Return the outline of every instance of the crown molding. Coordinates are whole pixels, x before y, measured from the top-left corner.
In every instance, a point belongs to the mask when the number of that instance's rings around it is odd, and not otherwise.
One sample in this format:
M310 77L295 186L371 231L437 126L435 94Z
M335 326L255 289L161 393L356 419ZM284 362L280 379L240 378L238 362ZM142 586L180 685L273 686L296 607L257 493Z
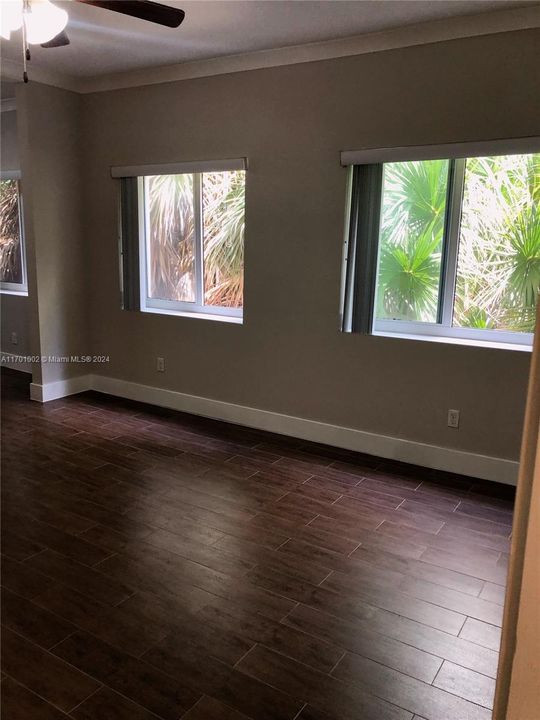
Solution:
M28 66L28 73L30 81L36 82L42 84L55 86L67 90L79 92L79 86L78 79L59 73L46 70L36 61L35 63L30 62ZM4 81L18 83L22 83L23 73L23 67L22 63L2 58L0 77Z
M79 87L80 93L90 93L153 84L157 84L238 72L338 58L468 37L540 27L540 4L530 7L484 13L413 25L387 31L334 40L228 56L212 59L113 74L95 78L81 80Z
M501 10L457 17L411 25L391 30L320 42L220 57L197 61L110 74L94 77L70 77L30 66L30 79L40 83L52 85L84 94L206 77L345 57L466 38L540 27L540 3L529 7ZM5 59L2 64L2 79L20 81L22 74L22 65Z

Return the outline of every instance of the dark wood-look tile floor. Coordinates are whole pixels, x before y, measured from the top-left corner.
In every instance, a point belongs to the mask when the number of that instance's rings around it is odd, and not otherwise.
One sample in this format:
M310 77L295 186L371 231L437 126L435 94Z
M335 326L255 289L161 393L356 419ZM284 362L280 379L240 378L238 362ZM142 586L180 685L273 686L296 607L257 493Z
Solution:
M90 393L41 405L28 400L28 376L3 371L2 716L6 720L294 720L489 720L493 701L513 501L511 488L407 466Z

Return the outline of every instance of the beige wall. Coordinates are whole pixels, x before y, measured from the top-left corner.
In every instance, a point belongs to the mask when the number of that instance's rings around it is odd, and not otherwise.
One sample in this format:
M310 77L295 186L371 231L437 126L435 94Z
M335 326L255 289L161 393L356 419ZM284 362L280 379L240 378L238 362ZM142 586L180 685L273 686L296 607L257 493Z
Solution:
M397 437L517 460L530 355L525 353L340 334L338 315L346 173L339 165L340 149L473 140L538 134L540 126L539 75L540 34L536 31L524 31L325 61L96 94L84 97L85 239L91 254L91 328L94 353L110 354L111 364L95 368L104 375ZM245 303L244 326L120 311L117 240L117 183L110 178L109 166L248 156ZM447 408L461 409L460 430L446 428ZM166 374L155 373L155 356L166 357Z
M1 136L0 155L1 170L20 170L17 135L17 115L16 110L5 111L0 113L0 132Z
M26 355L30 353L28 307L28 298L24 296L6 294L2 293L0 297L0 352L21 355ZM17 131L17 114L15 110L0 113L0 128L1 134L0 155L1 170L20 171ZM17 334L18 344L12 344L12 332Z
M29 324L28 309L28 297L1 293L0 299L0 352L5 353L25 356L30 354ZM17 344L12 344L12 333L16 333L17 339Z
M54 356L87 353L89 344L87 320L87 285L90 280L83 241L81 160L82 146L81 135L80 96L63 90L34 83L18 87L19 135L25 209L25 227L30 302L31 348L33 355ZM77 364L46 362L34 367L34 383L49 383L75 376L87 371Z

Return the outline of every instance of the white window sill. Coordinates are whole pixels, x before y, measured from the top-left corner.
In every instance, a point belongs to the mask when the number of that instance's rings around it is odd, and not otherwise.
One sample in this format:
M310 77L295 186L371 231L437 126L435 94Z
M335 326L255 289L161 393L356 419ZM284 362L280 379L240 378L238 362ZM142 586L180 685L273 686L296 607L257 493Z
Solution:
M189 312L156 308L145 307L140 310L145 313L189 318L193 319L206 320L243 325L243 316L231 316L220 314L193 312Z
M17 290L2 288L0 288L0 294L1 294L24 297L28 297L28 290Z
M503 342L444 336L439 336L423 334L401 333L374 330L372 334L376 336L400 339L431 342L464 346L469 346L485 348L506 350L532 353L532 345Z

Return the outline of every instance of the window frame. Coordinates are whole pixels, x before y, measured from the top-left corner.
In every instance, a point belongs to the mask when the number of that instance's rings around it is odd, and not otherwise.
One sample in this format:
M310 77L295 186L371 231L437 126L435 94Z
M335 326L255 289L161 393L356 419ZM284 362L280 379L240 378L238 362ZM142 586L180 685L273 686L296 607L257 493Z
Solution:
M23 214L23 199L21 187L21 171L7 171L1 170L0 177L1 181L8 180L12 180L17 182L18 196L18 218L21 258L21 272L22 278L21 283L16 283L4 281L0 281L0 293L19 296L28 296L28 285L26 255L26 247L24 231Z
M145 312L223 321L242 324L244 307L238 308L204 305L204 242L202 204L202 177L205 172L226 172L240 169L246 173L247 167L220 162L215 169L204 162L198 165L194 163L165 171L166 166L156 167L159 172L147 172L137 176L139 255L140 301L140 311ZM168 175L171 174L189 174L193 176L195 244L194 268L195 276L195 302L150 298L148 291L148 263L150 255L148 238L150 225L149 210L146 199L147 178L152 175Z
M531 351L535 334L491 329L463 328L452 325L459 252L459 239L463 192L467 159L474 157L536 153L540 151L540 138L519 138L514 141L508 140L490 143L454 144L435 146L357 151L348 151L341 154L343 164L349 166L349 178L347 199L347 230L345 240L343 277L348 279L354 276L356 271L349 264L357 262L358 229L357 210L353 195L355 191L354 173L360 167L368 165L384 167L384 163L444 159L449 160L451 170L449 174L445 224L442 253L437 322L420 322L400 320L378 320L372 307L370 318L355 323L355 316L366 314L367 305L357 306L357 291L353 283L347 282L344 286L341 305L342 330L346 332L358 332L378 336L431 341L468 345ZM377 296L380 238L377 233L376 242L376 262L371 268L371 276L367 276L374 288L372 306ZM382 208L384 185L380 193L380 204ZM373 238L367 238L367 244L373 243Z

